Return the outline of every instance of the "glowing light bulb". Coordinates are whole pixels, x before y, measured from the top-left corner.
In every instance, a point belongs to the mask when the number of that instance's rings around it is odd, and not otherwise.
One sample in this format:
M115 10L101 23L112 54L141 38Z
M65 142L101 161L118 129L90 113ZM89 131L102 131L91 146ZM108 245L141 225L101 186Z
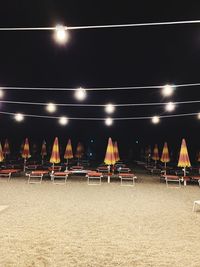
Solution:
M109 104L106 105L105 108L106 113L110 114L114 112L115 110L115 106L114 105L109 103Z
M197 115L197 117L200 121L200 111Z
M160 122L160 118L157 116L153 116L152 119L152 123L154 124L158 124Z
M69 37L68 30L67 32L67 27L62 25L57 25L55 28L54 37L55 41L59 44L63 45L68 41Z
M162 92L163 96L167 97L172 95L174 91L174 87L170 85L165 85L162 90Z
M68 124L68 118L66 117L60 117L59 120L59 124L63 125L63 126Z
M175 108L175 104L172 102L171 102L167 103L167 105L165 106L165 110L169 112L173 111Z
M75 94L74 94L76 99L80 101L84 100L85 99L87 94L85 89L80 87L81 88L79 88L75 90Z
M111 118L106 118L105 123L107 126L111 126L113 123L113 119Z
M57 109L55 104L53 103L48 103L46 107L46 110L50 113L54 113L56 110Z
M0 98L3 98L4 94L4 90L0 88Z
M24 120L24 115L20 113L17 113L17 115L16 113L14 117L17 122L20 122Z

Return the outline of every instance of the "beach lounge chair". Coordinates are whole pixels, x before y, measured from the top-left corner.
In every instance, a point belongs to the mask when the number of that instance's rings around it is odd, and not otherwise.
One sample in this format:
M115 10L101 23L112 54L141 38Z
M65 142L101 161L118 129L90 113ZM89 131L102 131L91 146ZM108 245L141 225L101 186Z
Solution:
M50 174L51 178L51 179L54 184L66 184L67 179L69 174L69 172L54 172ZM55 179L58 179L56 180L60 182L56 182L55 183ZM61 180L63 180L64 178L64 182L61 182Z
M102 173L94 171L90 172L89 171L87 175L86 176L88 181L88 185L101 185L101 180L103 176Z
M83 170L85 168L83 166L77 165L76 166L72 166L71 169L73 171Z
M18 169L2 169L4 170L0 170L0 177L4 177L9 179L7 180L10 180L12 175L20 172L20 170Z
M104 173L108 173L109 169L108 171L108 166L100 166L97 168L97 172Z
M176 175L162 175L161 177L165 179L167 187L171 187L169 186L169 182L173 182L178 183L178 186L174 186L172 187L176 187L180 188L181 186L181 184L182 178Z
M131 171L131 169L126 167L119 167L118 170L119 173L130 173Z
M195 202L194 200L193 207L193 212L196 211L196 206L198 206L199 205L200 207L200 200L196 200Z
M40 183L41 185L42 180L44 175L49 173L48 171L40 170L36 170L38 171L33 171L29 173L26 174L27 177L28 175L28 183L31 184L35 184Z
M121 186L135 186L135 179L137 179L137 177L132 173L121 173L120 172L119 177L121 180Z

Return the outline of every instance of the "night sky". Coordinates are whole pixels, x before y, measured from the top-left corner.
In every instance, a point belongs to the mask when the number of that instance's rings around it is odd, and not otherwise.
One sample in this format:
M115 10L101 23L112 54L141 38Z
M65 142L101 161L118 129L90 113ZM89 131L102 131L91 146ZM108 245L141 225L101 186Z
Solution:
M53 32L0 32L0 85L5 86L48 87L108 87L129 86L158 85L200 82L199 72L200 66L200 24L186 25L113 29L85 30L70 31L70 39L65 47L61 47L55 43L52 37ZM1 115L0 122L1 126L0 137L3 142L7 136L14 146L18 146L25 137L29 137L32 143L40 144L44 138L51 144L54 137L58 136L64 145L71 136L74 146L79 140L86 144L92 138L96 145L96 151L103 155L108 137L110 136L117 141L124 157L129 153L129 149L138 150L143 146L156 143L161 147L164 141L168 141L170 148L175 149L180 148L181 138L185 137L192 155L200 148L200 122L194 117L163 119L159 125L153 125L150 120L140 121L116 121L112 127L105 126L103 122L71 121L64 127L60 126L56 120L26 118L23 123L16 123L12 117ZM199 15L200 5L197 1L187 1L189 5L185 5L179 1L166 1L159 4L153 1L58 1L47 0L33 1L15 1L1 1L0 12L0 27L29 27L54 26L59 23L70 26L134 23L200 19ZM200 100L200 87L193 88L177 89L175 94L169 99L164 99L161 95L159 90L96 92L90 92L85 103L91 103L105 104L109 102L116 103L131 103ZM78 103L71 92L6 91L5 100L45 102ZM118 108L112 117L150 116L164 114L163 106L146 108L142 107ZM106 117L103 108L66 108L58 108L56 116L64 115L75 117ZM0 108L2 111L27 113L42 115L48 115L43 107L1 104ZM200 111L199 105L180 105L175 109L174 114ZM135 144L138 139L139 144Z

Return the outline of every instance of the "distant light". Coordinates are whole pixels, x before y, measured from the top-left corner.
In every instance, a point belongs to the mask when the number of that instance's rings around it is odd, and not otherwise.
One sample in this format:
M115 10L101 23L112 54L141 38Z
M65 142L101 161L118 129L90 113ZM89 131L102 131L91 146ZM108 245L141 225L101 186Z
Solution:
M160 122L160 118L157 116L153 116L152 119L152 123L156 124Z
M92 153L88 154L91 156L92 156Z
M112 104L110 103L106 105L105 108L106 113L110 114L114 112L115 110L115 106Z
M197 117L200 121L200 111L197 115Z
M0 88L0 98L3 98L4 94L4 90Z
M46 110L50 113L54 113L56 110L57 109L55 104L53 103L48 103L46 107Z
M87 94L85 89L80 87L81 88L79 88L75 90L75 94L74 94L76 99L80 101L84 100L85 99Z
M171 102L167 103L167 105L165 106L165 110L169 112L173 111L175 108L175 104L172 102Z
M140 142L137 140L136 143L137 144Z
M67 125L68 123L68 118L66 117L60 117L59 120L59 124L63 125Z
M62 25L57 25L55 29L54 38L57 43L63 45L68 41L69 37L68 30L67 32L67 27Z
M14 117L17 122L20 122L24 120L24 115L20 113L17 113L17 115L16 113Z
M92 143L95 141L92 139L89 141Z
M107 126L111 126L113 123L113 119L111 118L106 118L105 123Z
M167 97L172 95L174 91L174 87L171 85L165 85L162 90L162 92L163 96Z

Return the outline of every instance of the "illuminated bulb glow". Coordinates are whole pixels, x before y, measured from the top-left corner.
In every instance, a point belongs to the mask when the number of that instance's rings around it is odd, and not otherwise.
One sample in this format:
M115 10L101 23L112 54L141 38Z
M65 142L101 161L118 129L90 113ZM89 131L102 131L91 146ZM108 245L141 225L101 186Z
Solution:
M16 121L20 122L24 120L24 115L20 113L17 113L17 115L16 113L14 117Z
M174 90L173 86L169 85L165 85L162 90L163 97L164 96L166 96L167 97L172 95L174 91Z
M74 94L76 99L80 101L84 100L85 99L87 94L85 89L80 87L81 88L79 88L75 90L75 94Z
M111 104L107 104L105 107L105 109L106 113L110 114L114 112L115 110L115 106Z
M106 118L105 123L107 126L111 126L113 123L113 119L111 118Z
M68 118L66 117L60 117L59 120L59 124L63 125L67 125L68 123Z
M68 33L67 28L66 26L58 25L57 25L55 29L54 38L56 42L62 45L66 43L67 42L69 37Z
M170 112L174 110L175 108L175 104L173 102L169 102L166 106L166 108L165 106L166 111Z
M157 116L153 116L152 118L152 122L155 124L159 123L160 122L160 118Z
M56 105L52 103L48 103L46 107L46 110L50 113L51 113L55 112L57 108L56 109Z
M3 89L0 88L0 97L1 99L4 95L4 93Z
M200 111L197 115L197 117L200 121Z

